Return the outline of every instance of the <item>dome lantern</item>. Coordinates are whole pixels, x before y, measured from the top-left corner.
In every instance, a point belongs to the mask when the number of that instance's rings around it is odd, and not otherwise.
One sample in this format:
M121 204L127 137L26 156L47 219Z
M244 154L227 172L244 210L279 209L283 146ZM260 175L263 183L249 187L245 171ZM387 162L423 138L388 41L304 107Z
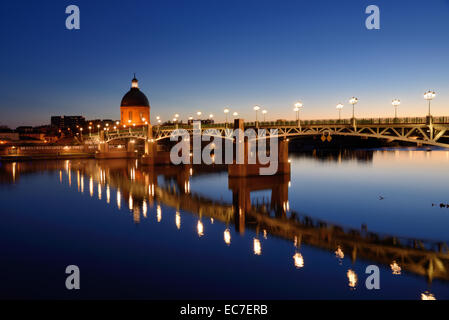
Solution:
M136 77L134 73L134 78L132 80L132 88L139 88L138 83L138 79L137 81Z

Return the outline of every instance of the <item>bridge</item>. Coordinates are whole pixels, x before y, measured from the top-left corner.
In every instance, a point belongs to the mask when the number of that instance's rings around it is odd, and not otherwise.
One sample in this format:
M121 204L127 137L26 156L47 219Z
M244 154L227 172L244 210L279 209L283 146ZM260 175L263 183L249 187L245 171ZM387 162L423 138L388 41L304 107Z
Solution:
M447 148L449 147L449 117L410 117L406 118L383 118L327 120L282 121L270 122L244 122L243 129L266 129L267 137L289 138L316 135L326 138L334 136L352 136L366 138L384 139L390 141L402 141L416 144L420 146L425 145L437 146ZM176 125L164 125L141 127L133 127L106 132L104 140L108 142L119 139L135 139L159 141L170 138L171 134L178 129L183 129L193 134L193 125L180 124ZM202 134L218 135L226 139L231 139L235 125L223 123L201 125ZM269 131L274 130L274 135ZM98 139L98 135L93 138Z
M170 164L170 153L161 149L160 142L165 139L169 139L174 133L191 135L198 133L217 138L221 144L216 148L222 148L224 140L233 141L233 162L229 164L229 176L249 176L260 175L260 168L269 166L249 161L250 141L278 139L277 162L275 174L287 174L291 171L288 159L288 143L291 138L298 138L306 136L321 136L322 142L331 141L333 136L348 136L366 139L370 138L411 143L420 146L424 145L449 148L449 117L435 117L429 116L422 118L384 118L329 120L283 121L269 122L246 122L242 119L235 119L232 125L228 123L207 124L203 125L199 122L191 124L161 125L153 126L147 125L122 129L100 131L97 136L85 136L85 144L98 144L98 151L95 156L100 159L117 158L136 158L140 155L135 148L137 140L143 141L145 150L141 160L143 165ZM245 133L250 128L254 134L244 139L236 139L235 128ZM238 149L246 155L241 163L236 160L235 155ZM115 141L127 141L126 149L121 144L117 149Z

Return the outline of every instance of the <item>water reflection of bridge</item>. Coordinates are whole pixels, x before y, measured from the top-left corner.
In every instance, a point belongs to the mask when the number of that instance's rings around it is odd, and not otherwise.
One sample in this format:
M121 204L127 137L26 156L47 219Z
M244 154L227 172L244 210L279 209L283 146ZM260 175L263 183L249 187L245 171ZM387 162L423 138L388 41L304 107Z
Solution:
M233 193L232 205L221 200L214 200L196 193L192 194L190 188L190 175L210 172L225 171L225 167L208 167L174 166L147 168L139 168L138 163L134 161L118 160L94 161L79 160L81 161L36 162L12 164L5 164L0 171L1 181L12 181L4 177L14 175L15 181L20 175L44 170L59 171L61 181L64 174L71 185L75 184L80 192L88 192L93 196L96 182L98 198L105 198L109 204L111 197L111 189L115 189L117 204L120 208L126 201L133 214L133 218L136 223L140 222L141 216L147 217L148 207L158 206L158 215L161 214L160 204L198 215L200 219L208 217L222 222L227 225L233 224L239 233L244 233L246 228L255 230L257 235L262 232L294 242L299 246L302 243L333 252L338 249L340 254L345 253L354 261L358 258L389 266L394 262L404 270L418 275L427 277L430 281L435 278L449 280L449 249L447 243L398 237L338 226L290 211L288 199L289 176L285 175L270 177L228 178L228 187ZM271 189L271 200L256 205L251 202L250 192Z

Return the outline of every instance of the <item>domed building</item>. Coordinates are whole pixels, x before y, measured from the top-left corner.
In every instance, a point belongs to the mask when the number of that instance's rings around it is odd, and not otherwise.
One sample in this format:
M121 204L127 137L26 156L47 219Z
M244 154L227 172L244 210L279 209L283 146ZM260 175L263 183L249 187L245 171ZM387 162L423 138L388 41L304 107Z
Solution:
M124 125L137 125L135 126L144 125L150 122L150 105L148 100L145 94L141 92L139 88L138 81L135 76L132 80L132 85L130 90L126 93L122 99L120 108L121 110L121 124Z

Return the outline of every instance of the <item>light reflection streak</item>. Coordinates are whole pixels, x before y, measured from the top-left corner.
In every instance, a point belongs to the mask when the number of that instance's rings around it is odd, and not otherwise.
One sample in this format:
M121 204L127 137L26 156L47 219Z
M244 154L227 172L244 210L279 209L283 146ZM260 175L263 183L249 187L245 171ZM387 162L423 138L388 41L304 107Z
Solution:
M202 220L199 220L197 226L197 232L199 237L202 237L204 234L204 227L202 222L200 221Z
M260 239L254 238L253 243L253 250L255 255L261 255L262 250L261 249L261 244L259 240Z
M401 273L401 267L396 263L398 262L394 261L390 265L392 272L393 275L400 275Z
M436 300L435 296L433 296L435 295L429 292L430 291L425 291L425 292L421 294L421 300Z
M344 253L341 248L342 247L338 246L336 251L335 252L336 259L337 258L341 260L344 258Z
M350 268L347 272L347 275L349 283L348 284L350 288L355 289L356 285L357 285L358 277L356 273L352 270Z
M131 210L132 212L133 208L133 198L131 194L129 196L128 202L129 206L129 210Z
M175 223L178 230L180 230L181 226L181 218L180 213L178 210L176 213L175 219Z
M227 246L228 244L228 247L231 243L231 234L229 229L227 228L224 232L224 240Z
M293 256L294 262L294 264L297 269L304 267L304 261L303 256L299 253L298 252Z
M90 176L89 185L90 196L93 197L94 190L93 189L93 180L92 176Z
M143 200L142 205L142 211L144 218L147 218L147 211L148 209L146 200Z
M117 206L120 211L121 207L121 193L119 188L117 191L117 197L116 195L117 201Z
M158 203L157 208L157 222L161 222L162 218L162 212L161 207Z

